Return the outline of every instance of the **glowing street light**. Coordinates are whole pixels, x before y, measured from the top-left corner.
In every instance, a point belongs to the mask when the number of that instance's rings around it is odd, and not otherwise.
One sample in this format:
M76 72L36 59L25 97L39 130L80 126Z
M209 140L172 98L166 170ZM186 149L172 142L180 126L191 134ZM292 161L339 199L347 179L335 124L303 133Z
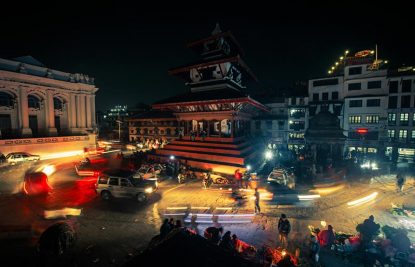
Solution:
M335 62L336 67L338 65L340 64L337 62Z
M349 50L346 50L345 52L346 56L349 52Z
M174 160L175 158L174 154L173 156L172 154L170 157L170 160Z
M343 60L345 58L342 56L341 55L340 60Z
M248 166L246 167L248 171L251 170L251 166L250 165L246 165Z

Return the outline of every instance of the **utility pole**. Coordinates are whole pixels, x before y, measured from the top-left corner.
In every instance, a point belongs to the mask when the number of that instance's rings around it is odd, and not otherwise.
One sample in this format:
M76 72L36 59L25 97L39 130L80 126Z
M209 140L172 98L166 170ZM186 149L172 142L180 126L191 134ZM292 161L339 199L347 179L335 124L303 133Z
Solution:
M120 142L121 128L122 121L118 120L115 121L118 123L118 130L119 136L119 140Z

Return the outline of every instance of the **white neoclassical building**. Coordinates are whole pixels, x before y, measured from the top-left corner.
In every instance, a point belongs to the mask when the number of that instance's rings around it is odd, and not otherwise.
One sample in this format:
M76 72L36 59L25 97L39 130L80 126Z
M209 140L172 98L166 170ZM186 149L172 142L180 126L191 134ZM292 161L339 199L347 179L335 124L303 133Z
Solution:
M98 89L94 84L93 78L83 74L73 74L48 68L31 56L26 56L10 60L0 58L0 120L1 140L27 139L26 143L44 143L44 141L34 140L34 138L56 137L56 142L60 142L58 137L79 136L92 136L96 129L95 112L95 94Z

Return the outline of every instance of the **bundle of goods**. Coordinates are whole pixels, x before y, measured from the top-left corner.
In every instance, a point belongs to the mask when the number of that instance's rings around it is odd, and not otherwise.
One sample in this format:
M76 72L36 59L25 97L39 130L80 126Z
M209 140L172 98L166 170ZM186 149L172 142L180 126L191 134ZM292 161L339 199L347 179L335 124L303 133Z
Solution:
M406 208L402 205L398 205L398 204L391 203L392 207L390 210L391 213L396 216L400 216L415 217L415 210Z
M240 253L242 257L249 259L253 259L256 257L256 253L257 251L255 247L243 241L238 239L236 242L235 247L236 251Z
M281 248L273 249L275 248L268 247L266 250L267 257L268 256L271 260L272 264L277 264L287 255L289 256L293 264L296 266L298 265L298 261L293 255L286 251Z

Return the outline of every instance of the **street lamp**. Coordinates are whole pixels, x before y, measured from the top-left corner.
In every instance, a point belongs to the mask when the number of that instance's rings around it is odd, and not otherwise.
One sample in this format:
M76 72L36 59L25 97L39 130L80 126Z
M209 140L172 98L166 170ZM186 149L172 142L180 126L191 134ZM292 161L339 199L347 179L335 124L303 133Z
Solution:
M269 160L273 157L273 153L270 151L266 151L265 153L265 157L268 161Z
M174 160L175 158L174 154L173 156L172 154L170 157L170 160Z

